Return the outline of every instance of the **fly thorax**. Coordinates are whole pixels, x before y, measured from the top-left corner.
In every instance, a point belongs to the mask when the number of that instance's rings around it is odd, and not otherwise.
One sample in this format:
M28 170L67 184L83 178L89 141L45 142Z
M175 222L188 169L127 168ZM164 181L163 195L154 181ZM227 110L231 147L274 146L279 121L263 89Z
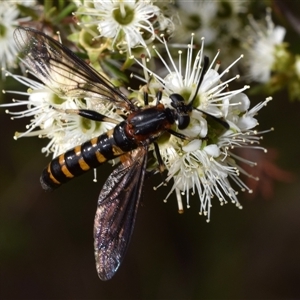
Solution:
M150 139L154 136L158 136L167 129L170 128L171 124L174 123L174 118L170 112L170 110L165 108L161 103L159 105L145 109L141 111L136 112L130 115L127 120L127 131L129 135L136 139L140 141Z

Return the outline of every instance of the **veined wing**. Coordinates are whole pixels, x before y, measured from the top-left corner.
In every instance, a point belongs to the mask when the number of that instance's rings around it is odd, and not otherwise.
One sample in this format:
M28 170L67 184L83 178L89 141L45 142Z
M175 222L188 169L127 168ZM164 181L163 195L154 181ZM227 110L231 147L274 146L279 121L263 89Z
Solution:
M99 197L94 226L94 243L96 266L99 277L103 280L109 280L115 274L123 259L131 237L133 230L142 189L146 170L147 156L147 148L140 148L131 152L131 157L111 173L111 174L104 185Z
M31 28L19 27L14 31L14 38L24 62L39 79L52 90L59 95L71 97L80 97L98 98L105 100L113 101L117 106L129 108L134 110L134 105L109 81L90 66L84 61L76 56L72 51L44 33Z

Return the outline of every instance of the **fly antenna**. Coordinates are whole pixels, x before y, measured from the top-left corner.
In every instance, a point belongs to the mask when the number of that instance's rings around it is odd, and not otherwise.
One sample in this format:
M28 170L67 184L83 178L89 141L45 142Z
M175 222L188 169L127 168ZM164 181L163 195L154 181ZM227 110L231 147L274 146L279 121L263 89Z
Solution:
M194 96L192 100L189 105L191 107L192 107L194 102L196 98L201 85L203 81L204 76L206 73L208 69L209 64L209 60L208 56L204 56L204 60L203 65L200 76L199 80L197 84L196 90L195 91Z

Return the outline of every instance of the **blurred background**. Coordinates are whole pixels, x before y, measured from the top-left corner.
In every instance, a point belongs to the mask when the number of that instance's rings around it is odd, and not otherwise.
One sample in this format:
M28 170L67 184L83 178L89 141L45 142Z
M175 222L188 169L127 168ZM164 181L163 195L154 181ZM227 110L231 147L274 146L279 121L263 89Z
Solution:
M153 187L162 181L159 175L146 181L134 231L128 251L120 268L113 279L107 282L100 281L96 273L93 249L93 224L98 196L102 186L113 168L108 164L98 169L98 183L92 183L93 174L89 173L74 180L51 193L46 193L40 188L39 175L50 159L42 155L40 150L46 143L36 138L24 138L16 141L12 138L15 131L24 128L28 120L13 121L0 109L0 130L1 136L0 159L0 299L7 299L259 299L300 299L300 199L299 102L289 102L285 90L275 94L267 108L261 110L258 117L261 129L274 127L275 131L264 135L263 146L277 153L276 166L288 173L282 173L284 178L273 181L272 192L267 199L259 192L253 198L240 192L239 199L244 209L240 210L230 203L222 207L217 202L213 203L210 223L206 223L206 219L198 215L199 200L195 196L191 202L191 208L181 215L177 213L176 200L174 194L166 204L162 202L168 192L168 187L154 191ZM287 35L287 41L293 41L294 50L300 52L300 39L296 31L290 30ZM17 89L13 80L5 82L5 89ZM263 167L270 158L266 153L259 161ZM276 177L277 171L266 166L265 170ZM253 104L265 100L260 97L251 97ZM260 191L269 183L267 178L265 183L263 178L260 183ZM4 102L9 102L9 97Z

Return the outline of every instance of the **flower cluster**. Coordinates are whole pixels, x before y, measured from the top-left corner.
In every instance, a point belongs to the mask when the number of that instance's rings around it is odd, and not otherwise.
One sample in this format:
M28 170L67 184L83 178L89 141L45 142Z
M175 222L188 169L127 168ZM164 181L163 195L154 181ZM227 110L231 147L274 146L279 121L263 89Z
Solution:
M60 31L66 45L88 62L103 76L119 86L128 82L126 68L135 73L135 77L141 80L143 86L132 93L123 92L135 105L144 106L143 93L148 90L149 106L155 106L159 100L166 108L174 109L170 97L175 94L181 95L184 105L192 107L188 112L189 125L181 130L175 122L170 131L162 132L156 140L159 152L152 143L148 150L157 161L147 167L155 172L160 168L160 157L167 172L166 179L161 184L168 183L171 187L165 201L175 192L179 210L183 211L182 195L186 197L187 207L191 206L191 195L197 195L200 201L199 212L210 218L213 198L217 198L221 205L230 201L240 208L236 189L251 192L251 188L241 180L240 174L253 178L241 165L240 161L254 167L255 162L245 159L241 150L250 148L265 151L259 144L262 132L256 131L258 111L270 101L270 97L253 107L246 93L249 88L248 82L237 88L231 88L245 78L265 84L273 78L273 71L279 71L286 76L299 78L299 59L291 60L283 40L285 32L283 27L275 26L268 11L267 16L267 28L262 27L250 16L250 27L246 28L246 39L228 34L240 28L248 8L247 3L243 1L177 1L176 6L166 1L138 0L76 0L56 10L48 8L45 0L43 20L32 12L25 22L30 20L30 27L46 29L53 38L57 38L56 29ZM49 139L42 152L56 156L88 140L103 134L125 119L130 112L120 112L120 107L112 101L100 101L96 91L85 95L84 74L77 81L76 66L70 66L62 58L63 66L41 64L39 73L22 57L19 64L28 69L27 76L13 74L6 70L5 74L27 87L27 92L5 90L5 94L16 94L13 103L2 105L13 118L29 117L30 121L25 131L16 133L15 138L35 136ZM24 3L8 7L6 2L0 1L0 30L1 36L0 59L5 70L16 60L17 50L12 36L13 28L21 22L19 18L25 10L17 11ZM82 117L77 113L81 110L95 111L106 117L106 122L99 122ZM244 74L233 76L227 75L238 69L237 65L243 65L244 60L249 68L242 67ZM285 72L284 66L294 64L292 75ZM221 51L213 52L217 41L222 43ZM243 45L246 52L231 58ZM213 58L207 66L203 63L207 54ZM231 51L232 41L239 42L239 47ZM68 87L68 80L79 84L73 88ZM218 58L222 52L222 64ZM179 45L182 50L174 51ZM161 94L157 100L158 90ZM10 9L11 14L4 12Z
M242 56L235 61L221 73L218 72L219 66L217 62L218 53L207 70L199 89L198 84L200 80L203 60L204 42L193 60L194 54L193 34L191 42L188 46L185 66L181 65L182 50L179 54L179 64L174 63L165 40L165 48L168 55L168 63L160 56L162 64L166 67L168 74L163 78L149 70L145 64L140 64L146 71L151 73L153 79L148 84L148 88L155 87L159 85L163 86L163 95L161 102L167 107L171 107L170 100L170 94L176 94L185 95L185 104L193 103L193 109L189 126L182 131L177 128L177 132L189 137L191 141L179 139L172 135L165 135L158 139L158 143L164 163L168 171L166 182L173 180L173 185L166 199L175 191L177 196L179 212L183 211L182 199L181 195L186 195L187 207L190 207L189 200L190 194L198 194L200 201L200 208L199 213L207 216L207 222L210 218L210 210L212 197L217 197L221 204L227 203L227 198L241 208L237 198L237 193L230 185L229 177L243 190L251 191L242 181L239 177L240 173L247 173L236 163L243 159L234 153L234 148L250 147L267 151L263 148L259 147L260 133L253 129L259 124L254 117L257 113L271 98L267 99L250 110L250 100L244 92L250 86L245 86L236 90L228 90L229 83L238 78L238 76L225 80L223 78ZM247 161L248 165L255 165L255 162Z
M81 117L75 113L66 113L66 111L72 111L80 109L91 109L105 115L110 118L120 122L122 119L118 114L113 112L114 110L113 104L109 103L104 103L91 99L87 101L81 98L72 96L65 95L61 93L52 85L47 86L35 80L30 79L26 77L15 75L7 72L5 76L10 76L21 83L28 88L27 92L5 91L5 93L12 93L26 96L27 100L13 99L13 104L3 104L2 107L25 107L25 109L15 112L7 110L6 112L12 115L14 119L22 117L31 117L30 123L27 127L25 132L16 132L14 138L17 139L22 137L35 136L50 139L49 143L42 150L42 152L48 154L52 153L54 157L96 136L98 136L110 129L115 125L108 122L98 122Z
M152 0L138 0L118 1L114 0L104 1L95 0L90 2L85 2L78 10L75 15L83 18L79 24L92 30L96 27L99 34L94 36L94 39L101 38L105 38L105 43L110 51L118 50L120 52L128 52L130 56L133 49L138 47L143 49L147 49L147 45L152 42L157 37L157 33L165 32L171 34L173 27L172 21L163 14L158 6L154 5Z
M245 28L245 36L240 38L243 49L246 50L246 62L244 66L245 72L245 77L249 80L258 82L263 85L256 90L260 90L262 89L271 94L285 87L287 88L291 100L298 99L300 90L297 69L297 55L293 57L293 56L288 49L288 45L284 40L286 29L280 25L275 26L271 16L271 10L267 9L264 22L260 22L254 19L252 15L249 16L249 21L250 25Z
M251 25L246 28L248 33L244 42L244 47L247 51L248 55L248 71L249 75L253 80L264 83L269 82L271 75L271 71L275 71L278 61L286 61L288 54L286 50L286 46L283 42L286 31L284 27L280 26L275 26L271 18L271 11L268 9L266 17L265 24L260 24L254 20L253 16L249 16L250 24Z

